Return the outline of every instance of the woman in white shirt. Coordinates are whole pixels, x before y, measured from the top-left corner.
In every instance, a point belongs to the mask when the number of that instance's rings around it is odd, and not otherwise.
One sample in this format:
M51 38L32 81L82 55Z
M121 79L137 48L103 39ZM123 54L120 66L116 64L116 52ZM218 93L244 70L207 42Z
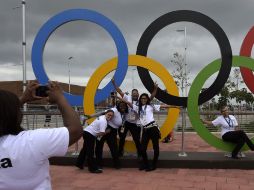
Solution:
M96 146L95 151L97 163L100 169L102 169L103 163L102 164L103 151L103 147L105 142L107 143L111 153L113 159L113 163L115 168L118 169L120 168L120 164L118 152L117 138L117 134L118 128L124 124L124 117L126 112L128 112L128 109L126 103L122 102L119 102L117 106L113 108L110 109L114 111L114 115L112 119L108 123L107 130L109 130L109 133L108 133L100 139L101 140L96 141Z
M20 108L24 103L35 100L42 99L42 97L35 96L35 92L39 85L37 82L29 82L24 93L20 99L13 93L2 90L0 90L0 190L5 190L9 189L14 190L32 190L51 189L49 170L49 163L48 158L54 156L64 156L68 149L68 147L78 140L82 135L82 128L77 114L68 103L64 96L62 91L58 84L51 81L48 86L49 90L47 92L51 103L56 103L63 117L64 127L46 129L24 130L21 125L22 119L22 113Z
M214 126L220 126L221 128L221 136L223 140L228 142L235 143L236 145L232 152L232 158L237 159L238 157L237 155L245 143L248 145L251 150L254 150L254 145L248 137L244 131L240 130L236 130L236 128L238 125L236 118L232 115L229 115L228 107L227 106L223 106L220 110L222 115L217 117L215 120L211 121L202 120L204 124L206 124Z
M133 104L130 102L125 102L131 107L138 113L140 122L143 129L141 144L141 151L143 160L143 164L141 165L139 169L142 170L151 171L156 169L157 167L157 163L159 155L159 140L161 137L159 127L155 121L153 113L155 111L160 111L160 108L170 108L173 106L165 105L151 105L150 102L150 98L147 93L142 93L144 94L141 94L138 101L138 105ZM154 155L152 165L151 167L148 162L147 151L147 147L150 139L152 140ZM126 101L122 99L123 98L117 97L121 100ZM157 88L157 84L155 84L155 88Z
M102 170L99 169L94 158L94 153L96 138L99 138L106 134L106 129L108 121L110 121L114 115L114 111L112 110L107 110L105 114L101 116L96 119L88 126L84 129L83 136L84 142L83 147L78 157L76 164L76 166L80 168L81 169L83 169L83 165L85 160L86 155L87 156L88 166L89 171L92 173L102 173Z

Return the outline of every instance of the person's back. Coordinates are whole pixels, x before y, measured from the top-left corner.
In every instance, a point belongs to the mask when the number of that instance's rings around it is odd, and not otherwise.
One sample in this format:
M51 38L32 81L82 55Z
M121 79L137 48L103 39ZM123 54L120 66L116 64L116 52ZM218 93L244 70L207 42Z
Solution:
M63 156L67 152L68 146L74 143L77 139L81 137L82 131L81 125L78 117L74 110L71 108L63 97L58 85L51 85L49 94L52 99L62 99L55 103L57 103L63 116L64 124L66 127L47 129L40 129L24 131L20 126L22 119L22 114L20 110L20 105L30 99L25 97L26 101L20 102L14 94L0 90L0 103L1 101L0 110L0 190L45 190L50 190L51 188L49 170L49 163L48 158L52 156ZM34 85L35 88L38 85Z
M21 132L17 135L7 135L0 138L0 148L1 152L0 159L0 189L22 190L35 189L51 189L49 171L49 163L48 158L52 156L64 156L68 148L69 141L69 137L67 128L63 128L59 129L43 129L24 131Z

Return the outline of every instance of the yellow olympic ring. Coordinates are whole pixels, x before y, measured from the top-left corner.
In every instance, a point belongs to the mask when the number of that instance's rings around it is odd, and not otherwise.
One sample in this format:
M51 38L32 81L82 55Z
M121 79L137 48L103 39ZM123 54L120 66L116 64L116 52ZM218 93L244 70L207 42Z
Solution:
M84 114L90 115L95 113L94 100L97 88L102 80L107 74L116 69L117 65L117 57L114 58L107 61L98 68L97 69L90 78L84 92L84 100L83 104L84 108ZM135 55L129 55L128 60L128 66L137 66L145 68L149 70L159 77L165 85L168 92L169 93L175 96L179 96L178 89L175 82L173 78L163 66L158 62L149 58L143 56ZM177 121L179 114L179 109L175 108L169 108L168 111L167 117L160 129L161 133L161 139L163 139L173 130L174 126ZM127 141L126 139L124 150L131 151L135 151L136 149L133 141ZM91 122L93 119L88 120Z

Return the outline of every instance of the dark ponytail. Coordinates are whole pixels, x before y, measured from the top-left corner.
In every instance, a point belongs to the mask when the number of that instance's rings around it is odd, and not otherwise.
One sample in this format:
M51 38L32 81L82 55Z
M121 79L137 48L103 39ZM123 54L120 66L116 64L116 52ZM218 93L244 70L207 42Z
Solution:
M21 103L18 97L14 94L10 92L4 90L0 90L0 137L9 134L16 135L23 130L21 126L22 118L22 113L20 109L21 105Z

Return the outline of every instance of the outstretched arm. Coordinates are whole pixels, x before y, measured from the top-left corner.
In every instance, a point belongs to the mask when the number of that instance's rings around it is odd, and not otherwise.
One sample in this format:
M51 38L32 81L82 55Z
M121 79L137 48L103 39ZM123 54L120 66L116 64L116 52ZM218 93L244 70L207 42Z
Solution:
M213 126L213 125L212 121L209 121L201 119L201 120L203 123L204 124Z
M86 120L93 118L98 117L105 114L105 111L100 112L96 113L95 113L91 115L88 115L84 114L83 125L85 124Z
M122 98L124 95L124 94L120 88L116 85L114 78L112 78L111 81L115 89L121 96Z
M156 81L154 83L154 88L152 94L150 96L150 100L154 100L153 99L156 95L158 87L158 85Z
M48 84L49 89L48 93L49 97L49 101L52 103L56 103L57 104L62 116L64 125L68 130L69 132L69 146L76 142L82 135L83 133L83 129L81 125L79 116L78 115L70 105L63 95L63 92L61 88L58 83L54 82L49 82L49 86Z
M165 104L161 104L160 107L161 108L176 108L180 109L180 107L178 106L173 106Z

